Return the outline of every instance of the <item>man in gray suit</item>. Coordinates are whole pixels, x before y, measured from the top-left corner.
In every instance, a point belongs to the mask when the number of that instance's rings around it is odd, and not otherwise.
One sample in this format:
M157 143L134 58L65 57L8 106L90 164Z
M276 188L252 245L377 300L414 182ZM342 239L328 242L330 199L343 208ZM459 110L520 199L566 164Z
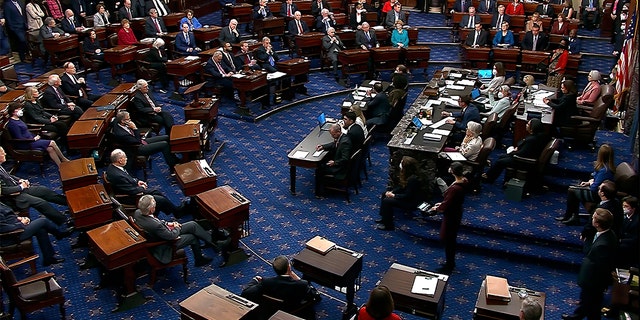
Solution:
M44 47L44 39L54 38L58 38L64 36L65 32L56 26L56 22L54 18L50 17L46 17L43 25L40 29L39 34L40 46L41 52L47 53Z
M143 195L138 202L138 210L135 211L134 216L135 222L146 232L146 236L152 241L165 240L176 240L175 245L179 249L190 245L195 259L194 266L202 266L212 261L212 258L202 254L200 246L200 240L202 240L208 245L215 247L215 242L211 234L197 223L192 220L181 225L178 221L169 222L161 220L154 216L156 205L156 201L152 195ZM172 247L168 244L166 245L156 246L151 249L154 257L163 263L169 263L172 259ZM226 265L224 261L221 266Z
M327 31L327 35L324 36L322 40L323 47L327 54L328 59L332 62L334 77L339 83L338 68L338 52L346 48L343 43L340 39L335 33L335 29L331 26Z
M398 20L402 20L405 24L407 23L406 14L401 10L403 5L399 3L401 2L396 2L394 5L393 10L388 12L385 21L385 27L390 28L394 28L396 23Z

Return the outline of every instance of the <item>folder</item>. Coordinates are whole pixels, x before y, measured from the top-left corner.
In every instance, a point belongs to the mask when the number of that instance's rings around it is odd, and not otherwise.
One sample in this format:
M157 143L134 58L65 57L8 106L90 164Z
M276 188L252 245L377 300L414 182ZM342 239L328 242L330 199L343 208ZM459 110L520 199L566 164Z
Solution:
M487 275L486 278L486 298L488 299L504 301L511 301L511 295L509 290L509 286L506 278L498 277Z
M306 244L306 248L321 254L324 255L330 251L335 248L335 243L328 240L322 237L318 236L317 236L309 240Z

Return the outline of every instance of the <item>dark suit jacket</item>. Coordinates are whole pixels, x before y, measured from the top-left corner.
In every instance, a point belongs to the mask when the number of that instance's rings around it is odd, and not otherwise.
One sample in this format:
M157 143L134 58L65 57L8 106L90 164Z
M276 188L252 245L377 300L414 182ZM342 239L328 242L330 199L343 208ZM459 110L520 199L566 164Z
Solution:
M592 288L600 290L604 290L611 282L611 272L614 268L615 256L617 249L617 238L615 234L612 230L608 230L597 237L594 242L593 237L585 239L583 251L586 255L582 262L578 276L578 283L581 288Z
M323 18L324 17L320 16L316 18L316 30L317 28L318 32L322 32L326 34L328 29L326 25L323 20ZM329 16L328 18L329 27L337 28L336 27L336 21Z
M70 3L70 7L72 11L73 11L75 16L79 16L81 12L88 13L86 12L91 12L91 9L87 7L87 2L84 0L71 0Z
M110 164L106 170L107 174L107 178L116 194L136 195L144 192L144 188L138 186L138 179L133 177L119 168L117 168L114 164Z
M146 216L141 214L140 210L136 210L134 214L134 219L137 225L145 231L145 236L149 238L150 241L171 240L177 239L180 235L180 229L169 229L166 224L166 221L150 216ZM172 258L172 247L168 244L153 246L150 250L155 258L164 263L169 263Z
M196 51L190 52L192 53L187 52L188 47L189 48L196 48L196 40L194 34L191 32L188 33L189 42L187 45L187 42L184 36L184 32L179 32L176 36L175 40L175 44L176 50L182 54L186 54L186 55L194 53Z
M82 88L82 84L78 83L74 84L70 77L67 73L63 73L60 77L61 77L61 87L63 92L68 95L77 96L79 95L79 92Z
M131 6L133 10L135 10L136 13L134 17L144 17L148 15L148 12L151 7L148 7L146 2L143 0L132 0L131 2Z
M118 11L119 13L119 19L121 20L125 18L129 19L128 18L126 11L126 7L124 5L120 7ZM131 12L131 18L135 18L139 17L139 16L136 11L135 8L134 9L133 6L130 8ZM143 14L142 16L144 16Z
M115 122L113 125L112 132L113 136L116 137L119 144L130 146L133 146L141 144L140 134L138 129L133 130L133 135L131 134L125 129Z
M82 26L79 22L75 15L74 15L72 19L73 20L74 26L71 25L68 18L65 17L61 22L61 26L63 30L67 33L77 33L77 32L75 28Z
M161 70L167 69L165 64L168 60L168 57L164 49L161 57L158 49L154 47L151 47L146 56L146 61L150 62L150 67L154 69Z
M280 9L280 16L285 17L287 16L287 4L285 0L282 5ZM291 13L292 17L293 15L298 9L297 5L294 3L292 3L291 6Z
M303 302L311 298L310 294L312 290L308 281L304 280L295 280L288 276L275 276L277 277L264 278L260 281L253 279L241 293L242 296L253 301L260 301L263 294L283 300L285 306L291 306L292 309L296 307Z
M205 72L213 76L215 83L224 87L232 87L232 82L230 78L224 78L213 61L213 58L210 58L207 62L204 68ZM231 69L227 67L224 63L220 63L222 67L224 72L227 73L231 71Z
M19 6L20 4L22 15L11 0L5 0L4 3L4 10L5 26L10 30L16 33L24 33L28 29L26 21L26 13L24 4L22 1L18 1Z
M44 25L40 28L39 35L41 39L46 39L53 38L53 33L58 33L62 36L65 32L57 27L55 27L51 28L51 30L45 25Z
M318 5L317 0L312 0L311 9L311 14L316 17L320 15L320 11L321 11L320 7ZM324 9L326 8L327 9L331 12L332 9L327 1L323 0L322 1L322 8Z
M578 95L574 94L563 94L560 92L558 92L559 97L549 101L548 105L554 109L554 114L553 125L570 125L572 122L571 118L573 115L577 115L578 112L576 99Z
M368 48L375 47L377 43L378 44L376 35L374 29L369 29L370 40L367 40L367 38L365 35L364 31L360 30L359 29L356 33L356 45L359 46L364 45Z
M480 16L476 15L475 15L473 20L474 20L471 27L468 27L470 16L468 15L464 15L459 25L462 28L474 28L476 23L480 23L481 21L481 20Z
M346 134L342 134L338 139L337 147L335 142L331 142L323 145L323 149L329 151L329 155L332 156L327 159L333 160L335 164L331 167L326 167L328 173L333 174L336 179L341 179L345 178L347 172L347 168L350 157L352 149L352 144L350 138Z
M0 194L5 195L10 195L16 193L20 193L22 192L22 188L17 184L13 182L10 178L12 178L16 181L18 181L22 178L16 177L18 176L10 175L7 171L7 174L0 173Z
M137 114L139 115L150 114L155 112L150 104L145 97L142 92L136 91L132 100L133 105ZM150 93L148 93L149 97L151 98L156 107L160 105L158 104ZM139 121L144 119L135 119Z
M229 27L228 26L221 29L219 37L219 42L222 44L228 42L233 44L241 42L240 41L240 35L238 30L238 36L234 35L231 31Z
M488 6L487 5L486 0L480 0L477 10L478 13L485 13L492 14L496 12L497 10L496 1L494 0L490 0L490 2Z
M394 28L396 20L395 19L395 10L392 10L387 13L385 20L385 26L388 28ZM399 14L399 20L402 20L405 25L407 23L406 16L405 12L401 10L398 14Z
M364 22L370 22L366 20L366 14L364 13L361 14L361 21L359 22L356 21L356 10L354 9L350 14L349 19L349 23L350 27L354 30L356 30L358 26L362 24Z
M468 8L473 5L471 0L464 0L464 7L462 6L462 2L463 0L456 0L454 4L454 11L459 12L468 12Z
M493 15L491 25L492 28L500 28L500 26L496 26L496 22L497 24L499 14L497 12ZM510 16L506 14L504 14L503 17L502 22L510 22Z
M239 65L237 62L239 62L237 61L232 53L228 53L230 57L229 59L227 56L228 55L223 53L222 58L222 65L227 67L225 68L233 72L237 72L242 70L242 67L244 63L242 61Z
M535 12L537 12L542 16L555 17L555 13L552 5L550 4L547 5L547 9L545 12L544 7L544 5L543 4L539 4L536 8Z
M625 217L622 226L620 234L620 241L619 252L618 256L621 257L625 255L629 255L631 257L625 257L627 261L635 260L637 263L638 259L639 237L640 226L639 228L639 213L636 208L636 211L630 220Z
M157 32L158 34L156 27L151 18L152 17L147 17L145 23L145 35L148 37L157 37ZM167 32L167 29L161 17L157 18L159 25L162 32Z
M143 15L140 16L144 16L148 15L148 10L152 9L150 8L156 8L157 10L155 3L152 1L146 1L145 4L145 11ZM167 13L171 13L171 11L166 3L162 0L159 1L159 2L164 8ZM133 6L133 1L132 3L132 8ZM141 1L143 0L139 0L137 1Z
M538 35L538 41L536 47L536 51L545 51L548 45L548 39L547 35L542 32L541 31ZM532 50L533 46L533 35L531 31L525 33L521 46L523 50Z
M44 110L39 103L33 103L29 101L25 101L24 106L24 110L25 122L30 123L48 124L52 122L50 119L52 115Z
M518 150L512 154L516 155L526 158L532 158L537 159L545 147L549 139L544 133L540 133L533 135L529 135L519 142L517 146Z
M288 30L291 36L299 35L299 33L298 26L295 19L294 19L288 22ZM303 33L308 33L310 30L307 24L304 20L300 20L300 23L303 30Z
M577 38L567 38L569 42L569 50L570 54L576 54L580 53L581 49L581 39Z
M52 87L48 86L45 90L42 95L41 100L40 100L44 107L54 109L65 109L69 107L65 104L63 104L58 96ZM69 98L65 95L61 87L58 87L58 91L65 103L71 102Z
M460 130L466 130L467 124L470 120L481 124L481 120L478 109L474 104L469 104L466 109L462 112L453 113L452 116L458 120L454 123L454 127Z
M265 65L269 65L270 67L269 60L269 55L266 51L265 47L264 46L259 46L255 51L254 50L255 58L265 69ZM275 50L274 49L272 54L273 55L271 55L276 62L279 60L279 56Z
M273 15L268 6L266 6L264 7L265 15L262 15L260 11L260 6L258 5L256 6L255 6L253 11L254 13L254 19L263 19L269 17L273 17Z
M486 46L488 43L488 32L484 29L480 31L476 44L480 46ZM469 46L473 45L476 34L476 29L468 34L467 38L465 41L465 45Z
M351 154L355 153L358 150L362 148L365 137L364 132L361 126L355 123L353 123L349 128L348 132L347 130L347 135L348 135L352 143L352 147Z

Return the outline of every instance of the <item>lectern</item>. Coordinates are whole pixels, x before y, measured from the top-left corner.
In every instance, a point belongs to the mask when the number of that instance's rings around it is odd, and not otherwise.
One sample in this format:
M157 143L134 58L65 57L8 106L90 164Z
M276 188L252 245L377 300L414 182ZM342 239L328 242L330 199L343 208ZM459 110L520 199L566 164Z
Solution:
M111 221L113 216L112 205L111 201L103 185L101 184L94 184L66 191L67 201L69 206L69 210L74 220L75 228L84 229L102 225Z
M93 158L82 158L60 163L59 170L63 191L67 191L89 185L97 183L98 175L97 167Z
M193 160L189 162L181 164L177 164L174 168L176 173L176 177L181 188L186 196L193 196L206 191L217 187L217 176L215 173L206 162L205 160Z

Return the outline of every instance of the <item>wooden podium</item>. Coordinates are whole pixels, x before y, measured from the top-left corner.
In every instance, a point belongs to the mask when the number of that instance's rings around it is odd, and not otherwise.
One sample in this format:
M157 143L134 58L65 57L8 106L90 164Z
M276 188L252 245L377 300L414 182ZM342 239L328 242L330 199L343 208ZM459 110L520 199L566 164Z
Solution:
M246 111L248 110L246 104L247 100L254 101L268 96L267 83L267 73L259 70L241 77L232 77L233 86L238 90L240 101L239 109Z
M71 190L66 191L67 201L69 206L69 210L74 220L75 227L85 229L105 224L111 221L113 216L112 203L102 183L90 185Z
M187 320L236 320L247 319L247 315L259 305L234 294L214 284L211 284L192 295L179 303L181 316L180 319Z
M63 190L64 192L97 183L98 177L98 172L93 158L82 158L60 163L59 170Z
M68 144L69 148L79 150L83 157L88 157L92 150L97 150L102 151L102 144L107 126L103 120L87 120L81 121L79 120L74 123L67 133Z
M215 173L204 160L193 160L189 162L181 164L177 164L174 168L176 173L176 177L181 188L186 196L194 196L198 194L217 187L217 176Z
M206 50L217 47L220 45L218 40L220 32L222 28L218 26L211 26L207 27L199 28L193 30L194 36L197 42L201 45L203 50Z
M181 125L173 125L170 135L170 145L172 153L182 153L185 155L192 153L199 153L201 150L201 139L200 124L185 124Z
M195 200L199 208L199 211L202 217L210 221L214 227L230 229L231 241L230 250L234 251L230 259L230 263L235 262L234 256L241 257L245 254L243 250L239 248L239 242L240 238L250 235L249 222L249 213L250 201L229 186L225 185L196 195Z

